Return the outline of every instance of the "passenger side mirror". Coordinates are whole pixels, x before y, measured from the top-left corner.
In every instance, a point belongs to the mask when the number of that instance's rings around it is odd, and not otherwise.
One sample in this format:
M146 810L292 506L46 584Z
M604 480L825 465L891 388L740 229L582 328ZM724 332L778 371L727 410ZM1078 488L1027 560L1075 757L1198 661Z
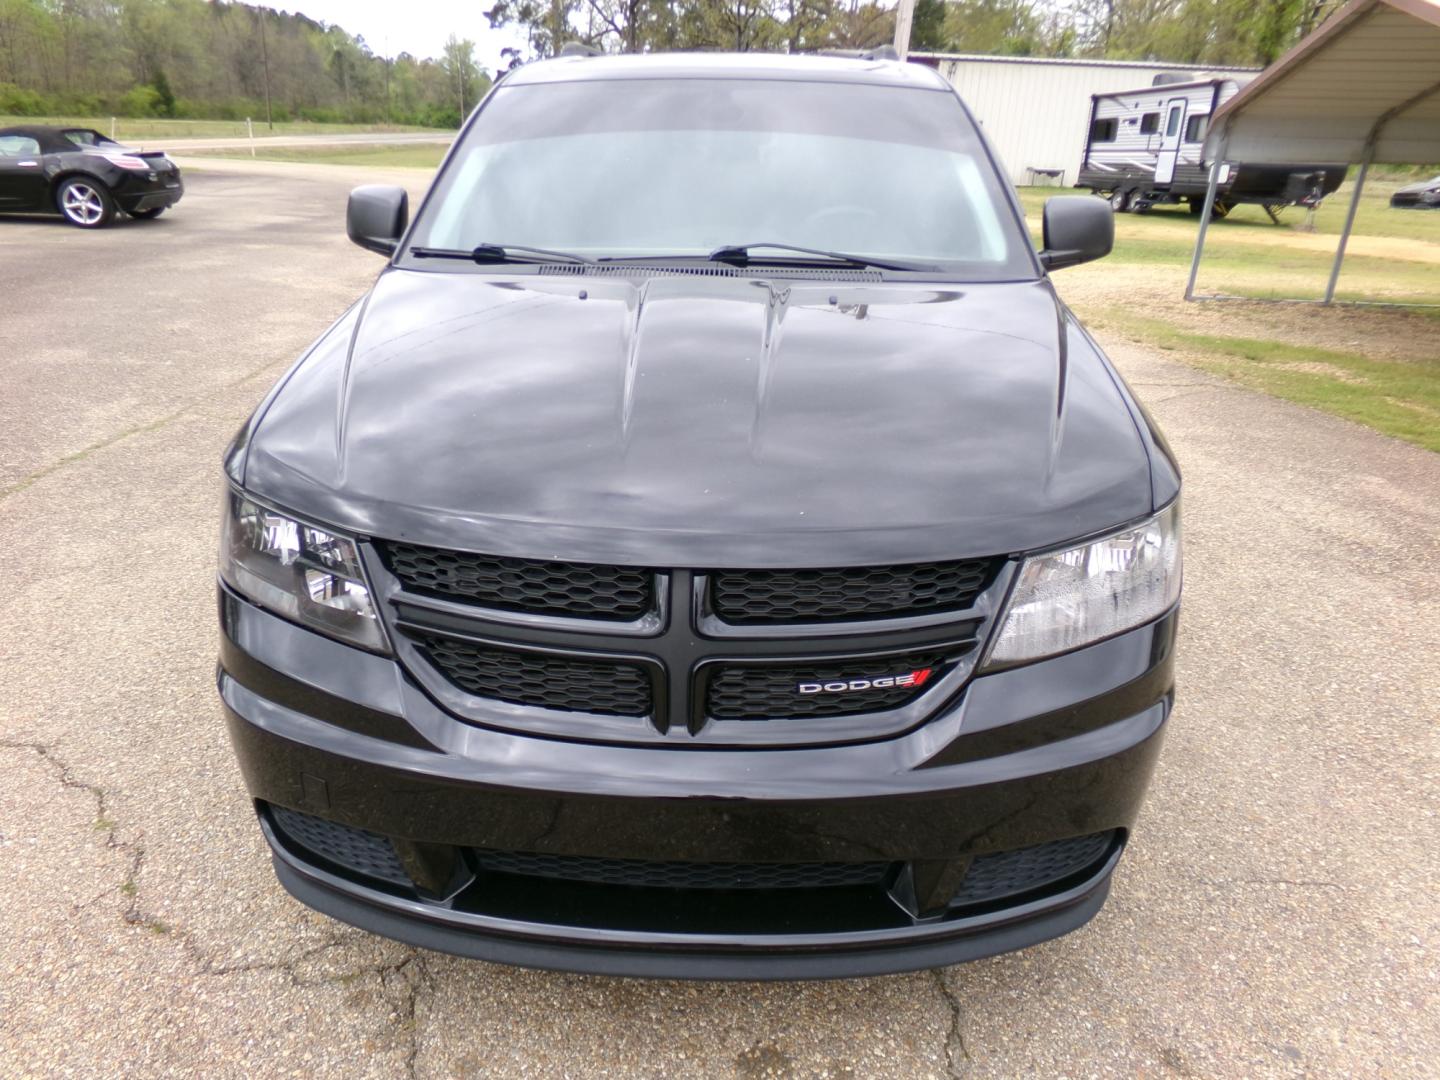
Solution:
M387 255L392 255L408 224L408 194L404 188L387 185L366 185L355 188L350 194L347 209L347 233L352 242L368 250Z
M1046 201L1043 213L1043 248L1039 254L1040 260L1047 270L1054 270L1098 259L1112 252L1114 236L1114 217L1108 202L1093 196L1058 196Z

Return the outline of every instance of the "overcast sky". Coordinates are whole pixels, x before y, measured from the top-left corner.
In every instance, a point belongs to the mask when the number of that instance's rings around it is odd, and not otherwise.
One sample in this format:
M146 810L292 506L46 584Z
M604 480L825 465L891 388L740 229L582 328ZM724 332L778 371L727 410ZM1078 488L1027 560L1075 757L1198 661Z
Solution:
M476 61L493 73L503 67L499 51L508 45L523 45L523 35L510 31L492 31L482 11L491 5L482 0L295 0L289 3L271 2L266 5L275 9L302 13L314 20L342 27L352 34L363 36L373 52L384 56L407 52L418 57L438 57L450 32L476 42Z

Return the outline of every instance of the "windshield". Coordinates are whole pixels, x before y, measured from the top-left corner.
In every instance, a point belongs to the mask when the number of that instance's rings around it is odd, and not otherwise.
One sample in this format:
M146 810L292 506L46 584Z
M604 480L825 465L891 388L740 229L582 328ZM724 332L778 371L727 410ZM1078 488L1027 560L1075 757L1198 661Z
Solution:
M969 118L951 93L941 90L787 81L696 79L636 79L497 87L442 174L411 238L416 247L468 250L481 244L521 244L571 252L591 258L704 257L720 246L777 243L941 268L946 275L981 280L1028 278L1036 274L1024 235ZM756 259L801 259L805 256L754 247Z

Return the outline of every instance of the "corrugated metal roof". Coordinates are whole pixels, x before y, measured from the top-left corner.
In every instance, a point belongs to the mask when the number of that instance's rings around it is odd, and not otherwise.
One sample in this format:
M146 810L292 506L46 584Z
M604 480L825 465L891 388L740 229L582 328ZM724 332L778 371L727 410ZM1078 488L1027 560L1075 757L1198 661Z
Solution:
M1375 136L1375 162L1401 164L1440 162L1440 0L1354 0L1218 110L1205 146L1207 156L1218 154L1221 139L1227 139L1225 158L1256 163L1319 162L1360 162L1368 140Z
M1121 60L1079 58L1064 58L979 54L926 52L911 51L906 55L909 61L934 66L943 61L954 61L1043 66L1048 65L1083 67L1150 69L1192 72L1256 72L1262 69L1255 67L1220 66L1208 64L1189 64L1169 61Z

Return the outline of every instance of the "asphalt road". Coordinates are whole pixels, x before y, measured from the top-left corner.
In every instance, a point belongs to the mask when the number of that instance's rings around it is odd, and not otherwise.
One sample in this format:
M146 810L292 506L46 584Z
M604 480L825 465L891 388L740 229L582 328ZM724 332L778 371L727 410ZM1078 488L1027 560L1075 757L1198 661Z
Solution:
M222 446L290 360L364 289L380 262L343 239L344 191L384 172L226 161L191 177L187 199L166 217L91 234L40 219L0 221L0 1075L428 1076L1422 1076L1440 1071L1440 753L1440 458L1343 422L1237 389L1184 367L1112 342L1118 362L1166 429L1186 469L1187 588L1178 709L1146 809L1105 911L1081 932L1025 952L939 972L853 982L767 985L651 983L526 972L417 952L343 927L302 909L277 887L225 739L213 690L213 567Z

